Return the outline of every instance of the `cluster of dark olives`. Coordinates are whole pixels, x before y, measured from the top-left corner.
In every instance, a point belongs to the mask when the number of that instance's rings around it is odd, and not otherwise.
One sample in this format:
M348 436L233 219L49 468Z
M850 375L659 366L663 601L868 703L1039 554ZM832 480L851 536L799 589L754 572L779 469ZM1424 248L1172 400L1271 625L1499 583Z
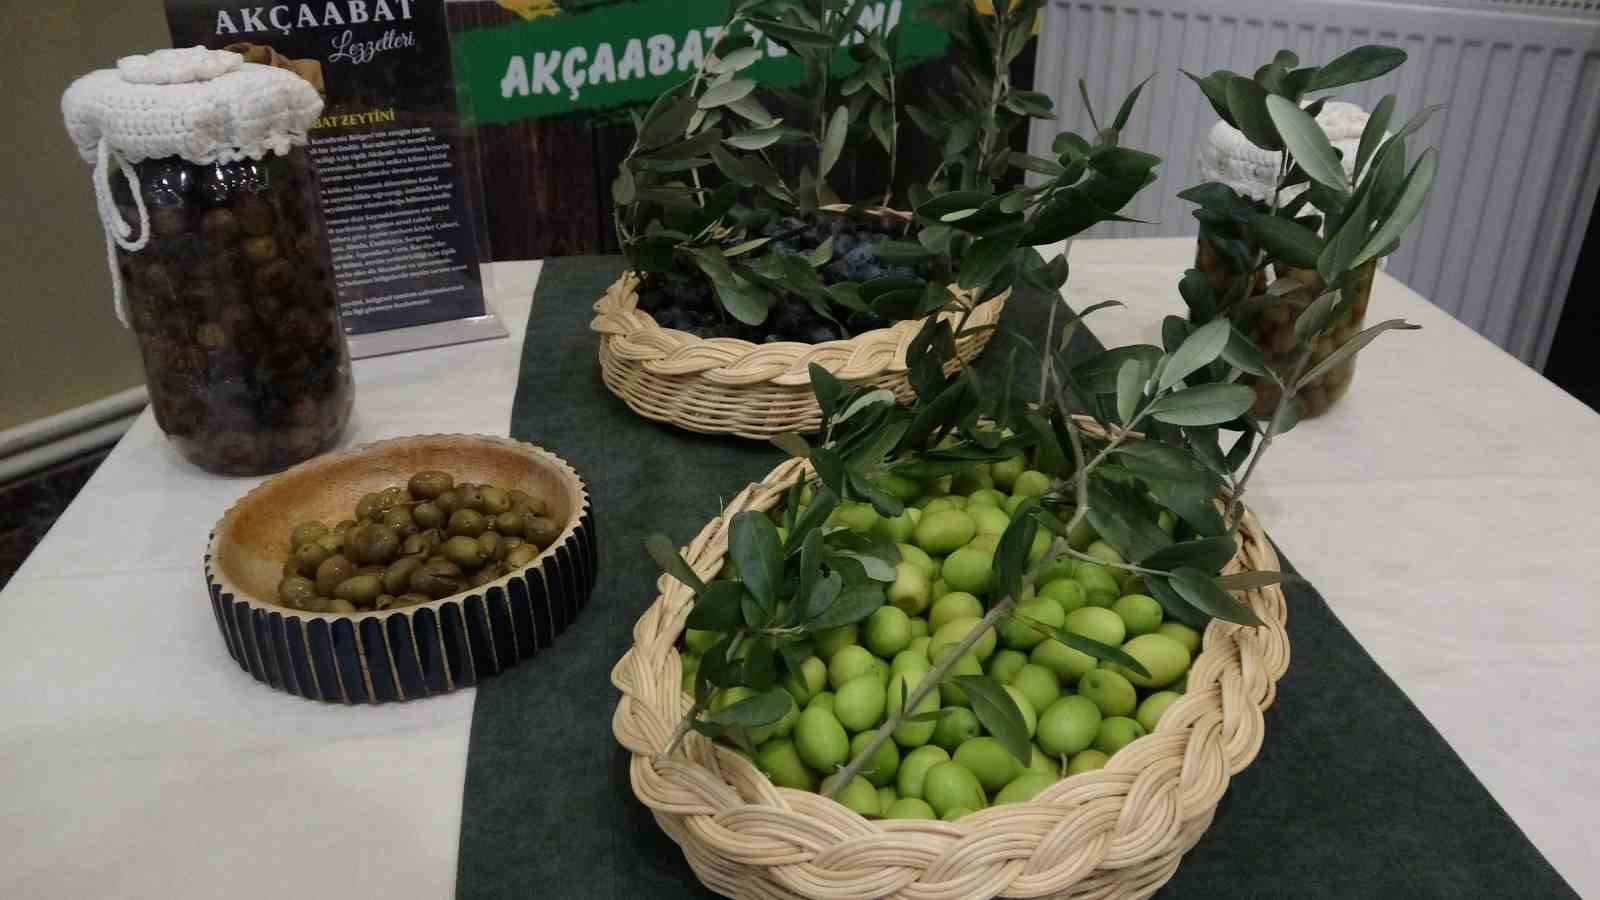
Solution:
M177 158L148 159L135 165L149 229L147 246L137 252L117 251L131 324L139 339L153 411L161 428L188 458L209 470L231 474L254 474L280 469L335 445L349 416L352 392L349 363L320 215L315 177L303 147L280 156L201 164ZM140 222L130 183L119 174L113 179L113 195L126 222Z
M296 524L289 538L290 554L277 590L278 601L289 607L316 612L349 612L398 608L445 597L489 583L528 565L559 536L562 529L543 500L519 490L455 481L449 473L429 470L417 473L405 484L362 496L351 518L330 527L318 520Z
M892 322L874 312L836 309L838 322L820 315L806 298L791 294L780 295L764 323L751 327L732 320L724 321L717 311L711 285L699 271L686 268L651 277L641 292L636 307L652 316L661 326L686 331L701 337L735 337L761 344L785 341L816 343L835 340L888 326ZM880 278L928 278L927 267L885 263L878 258L876 247L892 237L888 225L876 218L817 213L807 219L791 216L772 219L756 230L759 236L769 238L770 252L783 256L808 255L831 239L832 258L817 271L824 285L869 281Z

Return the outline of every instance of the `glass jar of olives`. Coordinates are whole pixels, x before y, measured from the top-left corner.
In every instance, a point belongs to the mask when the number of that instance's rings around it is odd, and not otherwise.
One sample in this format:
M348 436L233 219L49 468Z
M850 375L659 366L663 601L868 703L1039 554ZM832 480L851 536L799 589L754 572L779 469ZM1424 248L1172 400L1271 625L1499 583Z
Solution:
M62 100L68 127L85 158L95 163L95 191L108 239L118 314L138 338L155 420L184 456L204 469L225 474L257 474L282 468L331 448L340 439L351 411L353 387L312 161L305 148L305 134L322 106L314 88L290 72L244 63L237 54L193 48L124 59L117 69L93 73L74 83Z

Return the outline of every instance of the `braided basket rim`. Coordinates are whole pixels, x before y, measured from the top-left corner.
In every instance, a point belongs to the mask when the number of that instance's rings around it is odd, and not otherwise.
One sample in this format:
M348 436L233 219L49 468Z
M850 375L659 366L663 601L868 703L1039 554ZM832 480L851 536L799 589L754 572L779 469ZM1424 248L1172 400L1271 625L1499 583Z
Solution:
M641 276L632 270L619 277L593 305L595 313L590 325L614 357L642 367L648 374L664 377L698 375L724 389L751 388L769 384L787 388L809 388L809 364L816 362L844 381L858 381L906 372L906 350L926 319L906 319L852 337L811 344L787 341L761 345L737 338L702 338L688 332L659 325L654 318L636 307ZM966 329L994 327L1012 291L1008 289L972 307ZM937 316L956 325L963 312L946 310ZM957 295L970 302L971 293L957 290Z
M1254 760L1264 737L1263 717L1289 662L1286 603L1280 584L1236 593L1265 623L1256 630L1215 619L1207 626L1202 650L1192 663L1187 692L1169 707L1155 730L1119 751L1103 769L1063 778L1028 802L987 808L956 821L869 820L818 794L774 786L745 756L690 731L674 758L660 756L693 701L681 688L681 660L675 645L692 604L692 590L664 574L657 581L658 596L633 627L634 643L612 669L612 683L623 694L613 716L613 736L631 753L630 788L687 856L701 882L728 896L803 897L830 900L892 896L928 900L966 900L999 896L1146 897L1166 882L1209 823L1232 776ZM684 558L703 579L716 576L727 548L727 528L736 512L775 508L791 484L810 473L809 462L792 458L737 494L685 549ZM1243 510L1239 550L1223 572L1280 569L1279 559L1251 511Z

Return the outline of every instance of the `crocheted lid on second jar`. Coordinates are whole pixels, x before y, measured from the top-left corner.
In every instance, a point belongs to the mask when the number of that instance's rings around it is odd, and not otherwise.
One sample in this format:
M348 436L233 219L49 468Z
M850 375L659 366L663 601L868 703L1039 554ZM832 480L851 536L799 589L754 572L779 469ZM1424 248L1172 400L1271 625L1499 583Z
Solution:
M1198 161L1201 180L1222 182L1242 195L1265 201L1270 198L1276 181L1282 153L1257 148L1238 130L1224 122L1219 122L1211 129L1208 141L1199 154ZM1352 174L1359 141L1370 115L1356 104L1338 101L1327 102L1315 120L1335 147L1343 152L1343 163L1347 176ZM1283 191L1283 199L1290 199L1305 188L1298 186Z
M175 156L197 163L226 162L284 152L306 143L308 130L322 111L323 103L314 86L290 71L245 62L238 53L193 47L124 57L115 68L95 71L76 80L62 96L62 112L69 134L86 162L96 163L103 142L110 153L129 162Z

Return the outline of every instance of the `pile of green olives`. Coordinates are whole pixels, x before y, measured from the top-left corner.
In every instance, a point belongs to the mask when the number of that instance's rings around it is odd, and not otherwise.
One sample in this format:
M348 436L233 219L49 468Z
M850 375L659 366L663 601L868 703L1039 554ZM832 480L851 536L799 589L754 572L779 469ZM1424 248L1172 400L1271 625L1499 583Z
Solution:
M354 516L330 527L316 520L296 524L288 539L290 554L277 589L278 602L288 607L315 612L351 612L405 607L456 594L493 581L531 564L562 532L547 503L520 490L457 481L448 473L432 470L415 473L406 484L363 495L355 507Z

